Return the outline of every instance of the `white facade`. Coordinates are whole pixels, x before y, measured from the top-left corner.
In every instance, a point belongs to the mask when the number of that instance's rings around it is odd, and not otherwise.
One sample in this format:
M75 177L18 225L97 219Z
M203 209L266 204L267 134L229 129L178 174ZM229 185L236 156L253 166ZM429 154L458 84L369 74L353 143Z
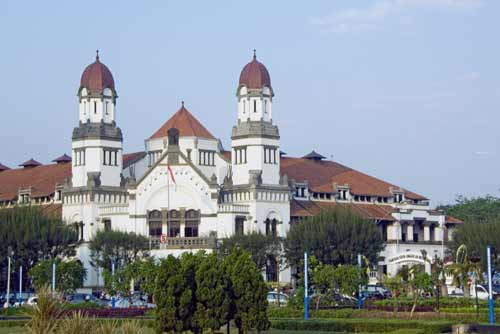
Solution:
M273 124L272 105L274 93L269 82L257 88L248 88L240 78L234 115L235 125L232 130L231 157L227 157L218 139L186 132L182 124L161 135L146 139L144 156L123 168L122 132L116 125L116 92L114 87L103 87L101 91L89 93L85 86L80 87L79 94L78 126L74 129L72 142L73 154L72 179L63 192L63 218L78 228L82 242L78 254L89 271L85 286L94 287L103 284L98 271L90 266L87 243L98 230L107 228L149 236L152 255L160 257L201 250L212 251L217 240L239 233L259 232L285 237L290 227L292 201L329 201L337 203L355 203L366 200L351 193L348 185L332 185L332 194L316 196L306 182L294 184L281 174L280 141L278 126ZM382 204L393 207L395 211L378 220L387 242L379 263L379 273L394 274L401 265L422 261L418 256L423 248L430 258L444 255L445 215L431 213L427 203L408 204L403 194L396 191L394 196L383 200ZM268 279L290 281L290 269L277 274L269 268ZM376 205L378 199L369 197L365 205ZM194 117L182 106L183 117Z

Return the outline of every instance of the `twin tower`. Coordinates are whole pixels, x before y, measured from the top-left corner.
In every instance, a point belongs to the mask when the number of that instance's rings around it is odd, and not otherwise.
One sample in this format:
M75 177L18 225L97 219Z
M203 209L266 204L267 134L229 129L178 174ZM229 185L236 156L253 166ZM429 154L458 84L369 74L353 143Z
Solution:
M79 125L73 130L72 143L73 166L72 173L72 187L119 187L123 184L122 175L122 146L123 138L120 128L116 126L116 104L117 94L113 77L108 67L101 62L97 53L95 62L87 66L82 75L78 92L79 104ZM280 181L280 164L279 135L278 127L272 124L272 101L274 94L269 73L264 65L258 61L254 52L253 59L241 71L236 95L238 100L238 123L232 130L232 176L234 185L248 184L251 177L257 178L263 184L278 185Z

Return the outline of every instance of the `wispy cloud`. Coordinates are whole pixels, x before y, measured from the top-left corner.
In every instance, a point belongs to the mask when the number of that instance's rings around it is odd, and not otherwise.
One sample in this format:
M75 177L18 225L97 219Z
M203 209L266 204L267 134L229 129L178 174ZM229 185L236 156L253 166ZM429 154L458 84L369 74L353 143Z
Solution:
M473 153L476 155L483 156L491 155L491 152L487 151L477 151Z
M320 26L324 29L329 31L341 33L346 32L357 32L378 30L383 28L384 23L390 19L394 19L401 24L409 24L413 23L413 18L408 14L412 11L426 9L470 9L479 7L482 3L481 0L377 0L374 4L368 7L356 8L349 8L335 12L330 15L311 19L311 23Z

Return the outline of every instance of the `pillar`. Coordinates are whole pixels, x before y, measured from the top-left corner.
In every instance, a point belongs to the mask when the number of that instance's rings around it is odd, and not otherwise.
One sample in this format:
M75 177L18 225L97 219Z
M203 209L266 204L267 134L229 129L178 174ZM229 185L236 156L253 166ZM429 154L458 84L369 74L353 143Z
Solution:
M414 231L414 227L412 222L408 222L406 227L407 229L406 233L407 235L407 241L410 242L414 241L413 237Z
M424 241L430 241L430 225L426 223L425 222L423 226L424 232Z

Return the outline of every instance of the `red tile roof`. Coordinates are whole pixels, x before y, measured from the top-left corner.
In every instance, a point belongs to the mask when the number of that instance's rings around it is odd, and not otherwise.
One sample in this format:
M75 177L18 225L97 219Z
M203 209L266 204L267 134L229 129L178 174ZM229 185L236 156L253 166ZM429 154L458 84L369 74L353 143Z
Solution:
M343 185L348 185L352 194L359 195L381 196L392 197L391 189L399 189L399 187L357 171L333 161L317 161L301 158L281 157L281 173L286 175L297 182L304 182L307 180L310 189L315 192L319 192L330 193L334 192L334 184ZM417 194L403 189L406 198L420 200L425 200L426 198Z
M167 133L170 128L178 128L180 136L188 136L211 139L216 139L194 116L185 108L183 103L181 108L164 124L149 138L152 139L167 137Z
M23 189L31 187L31 195L33 198L40 197L49 196L55 192L56 185L64 183L65 179L71 177L71 164L51 164L47 165L43 165L30 168L12 169L0 173L0 201L6 201L15 200L17 197L19 189Z
M123 155L123 167L124 169L128 167L132 164L133 164L142 158L146 155L146 152L142 151L138 151L140 152L137 152L126 154Z
M0 172L7 170L11 169L10 168L0 163Z
M343 203L333 202L328 202L301 200L297 200L293 199L291 203L291 211L290 215L293 217L306 217L315 215L321 210L335 207L340 205L340 206L349 208L361 216L366 219L373 219L389 221L395 221L395 218L391 214L394 209L388 205L364 204Z

